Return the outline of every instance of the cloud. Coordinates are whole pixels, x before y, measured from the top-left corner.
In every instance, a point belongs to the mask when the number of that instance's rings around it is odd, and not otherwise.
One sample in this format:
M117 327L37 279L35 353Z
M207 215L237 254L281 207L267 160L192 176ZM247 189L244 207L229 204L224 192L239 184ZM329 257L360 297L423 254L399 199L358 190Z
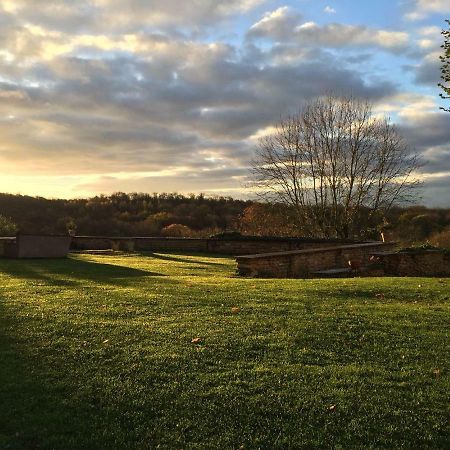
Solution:
M259 21L252 25L248 33L249 36L267 38L275 40L290 40L292 36L293 30L301 18L300 14L288 7L284 6L270 12L266 12L263 17Z
M406 140L411 149L420 153L422 157L424 164L421 171L424 175L426 180L443 172L450 172L450 130L448 113L440 111L435 97L425 95L405 93L401 93L387 99L387 103L378 104L378 108L385 112L390 110L395 111L398 116L397 127Z
M38 9L30 0L2 1L0 19L0 164L2 189L13 191L30 188L32 178L41 195L62 191L67 197L83 193L122 190L167 190L216 192L242 194L241 182L245 179L257 136L266 131L285 114L297 111L305 101L329 91L368 98L397 118L404 133L433 162L428 172L436 173L443 158L447 158L448 125L430 97L399 91L399 81L388 77L376 80L368 61L376 61L380 50L403 54L413 68L418 82L432 82L431 60L436 50L435 28L423 27L417 34L421 46L412 57L409 50L410 38L406 33L338 23L323 25L310 22L294 9L285 6L267 13L255 21L252 14L246 16L247 23L255 22L251 28L229 38L230 20L263 4L261 0L219 2L208 0L196 0L194 9L189 2L132 0L126 4L112 0L48 1Z
M324 12L328 14L334 14L336 13L336 9L334 9L334 8L330 6L326 6L324 9Z
M211 166L211 159L238 167L247 164L252 150L246 140L259 129L271 124L288 111L297 109L304 100L321 94L331 86L343 93L351 91L358 95L379 98L393 93L395 87L387 82L374 87L366 83L361 75L337 62L332 55L316 52L291 65L272 63L282 52L268 54L264 63L228 44L193 42L158 34L114 36L84 34L63 38L60 33L25 28L21 31L28 37L30 32L34 37L20 48L24 57L31 48L27 65L16 61L14 75L0 84L1 113L10 118L0 122L1 137L0 156L4 170L15 170L30 174L38 168L41 173L89 173L145 170L146 171L173 170L180 165L197 169ZM65 50L48 55L46 44L50 36L55 45L65 45ZM19 51L12 39L12 51ZM336 67L332 73L329 69L330 63Z
M445 14L450 13L450 4L448 0L412 0L413 8L409 12L405 14L405 19L412 21L420 20L425 18L431 14Z
M416 55L421 60L415 65L408 68L413 70L415 77L415 82L433 87L434 87L438 84L441 78L441 62L440 58L442 54L441 46L443 41L442 40L441 29L436 26L430 26L426 27L418 28L418 35Z
M437 207L448 208L449 205L448 200L448 194L450 183L450 171L440 173L435 176L429 176L425 178L425 183L426 189L423 189L422 198L422 203L426 205L431 205Z
M439 58L441 52L437 51L433 51L435 52L428 53L423 59L418 66L415 67L415 77L417 82L423 84L434 87L441 81L441 62Z
M448 113L440 111L435 96L406 92L401 92L375 103L375 112L394 116L397 128L411 150L421 155L423 166L420 170L421 176L425 181L425 197L431 204L448 205L448 185L445 199L430 196L428 190L432 188L431 181L435 180L443 174L450 176L450 130ZM433 191L437 195L439 191Z
M403 120L399 126L411 145L426 154L431 151L430 154L436 151L436 148L450 148L450 131L448 113L440 112L437 107L436 110L423 112L415 111L403 116ZM438 171L444 162L450 165L450 159L434 158L437 163L435 167Z
M202 26L209 26L237 15L246 13L263 3L266 0L228 0L224 2L219 2L215 0L198 0L194 2L173 0L130 0L126 2L119 0L79 0L75 2L68 0L50 0L40 3L37 9L35 0L4 0L1 7L5 13L18 18L21 24L28 23L41 26L53 30L79 32L89 29L95 29L101 32L133 32L137 30L146 30L150 27L196 29Z
M294 11L286 6L271 12L266 13L261 20L252 25L247 35L249 39L263 38L274 41L282 41L304 46L336 48L369 47L377 47L394 53L406 50L409 43L409 36L407 32L373 29L368 27L335 23L323 25L319 25L314 22L301 22L301 17Z

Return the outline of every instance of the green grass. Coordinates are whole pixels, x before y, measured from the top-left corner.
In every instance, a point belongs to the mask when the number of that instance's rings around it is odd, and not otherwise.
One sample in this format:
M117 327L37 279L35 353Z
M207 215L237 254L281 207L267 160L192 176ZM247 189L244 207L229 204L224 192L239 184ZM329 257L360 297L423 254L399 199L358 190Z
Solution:
M408 278L316 280L278 280L244 279L234 276L234 259L208 256L119 254L111 256L75 255L65 260L0 260L0 449L205 449L374 448L439 449L450 448L449 381L450 280ZM201 344L190 342L200 336ZM233 315L231 307L241 308Z

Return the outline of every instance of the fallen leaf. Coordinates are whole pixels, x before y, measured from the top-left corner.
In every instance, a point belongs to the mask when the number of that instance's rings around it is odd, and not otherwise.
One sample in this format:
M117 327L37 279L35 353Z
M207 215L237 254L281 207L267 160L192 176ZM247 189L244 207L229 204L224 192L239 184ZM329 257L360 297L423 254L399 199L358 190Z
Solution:
M199 337L195 338L194 337L191 341L191 343L196 344L197 344L201 343L201 338Z
M105 344L109 342L109 339L107 339L103 341L103 344Z
M434 368L436 369L432 369L434 370L432 371L436 378L438 378L440 376L441 372L440 368Z
M241 309L238 307L232 307L231 309L231 313L234 314L235 314L239 313Z
M376 296L374 297L379 298L385 298L385 297L384 293L378 293L374 295Z
M328 409L331 411L334 411L336 407L336 405L330 405Z

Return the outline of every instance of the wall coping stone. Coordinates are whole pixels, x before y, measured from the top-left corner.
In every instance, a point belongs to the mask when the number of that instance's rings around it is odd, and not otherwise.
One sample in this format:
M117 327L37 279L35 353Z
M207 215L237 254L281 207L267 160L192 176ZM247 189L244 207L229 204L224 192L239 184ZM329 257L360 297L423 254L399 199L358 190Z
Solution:
M437 254L446 253L446 249L425 249L427 250L413 251L401 251L379 252L371 252L370 254L374 256L382 256L401 255L409 255L407 256L416 255L422 255L435 253Z
M271 236L256 236L248 235L224 237L195 237L149 236L106 236L84 235L77 235L73 238L92 239L130 240L132 239L139 240L166 240L203 241L207 240L212 241L224 242L228 241L232 242L239 241L247 242L260 241L289 242L310 243L337 243L356 244L354 240L327 238L293 237Z
M326 252L340 250L369 247L374 246L380 247L385 246L390 247L395 243L389 243L378 241L374 241L372 242L364 242L357 244L346 245L325 247L321 248L316 248L301 250L296 250L279 252L265 253L261 253L250 255L244 255L235 257L238 260L246 260L262 258L266 258L295 255L299 255Z

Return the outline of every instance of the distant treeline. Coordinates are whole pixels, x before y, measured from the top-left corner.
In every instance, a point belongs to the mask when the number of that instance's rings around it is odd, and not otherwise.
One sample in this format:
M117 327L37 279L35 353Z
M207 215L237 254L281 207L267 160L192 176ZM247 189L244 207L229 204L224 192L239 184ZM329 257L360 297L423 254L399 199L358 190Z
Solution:
M202 232L211 233L236 228L236 220L251 203L226 197L206 198L202 195L185 195L175 194L116 193L108 196L100 195L88 199L52 200L43 198L18 195L0 194L0 215L12 220L21 233L43 233L47 234L62 233L85 235L138 236L159 236L169 226L175 224L185 226L180 230L186 233L190 230L193 234Z
M268 205L250 201L236 200L229 197L207 197L203 195L159 194L131 193L117 193L107 196L102 195L86 199L52 200L39 197L5 194L0 194L0 235L14 234L18 232L25 233L96 235L125 236L208 236L223 232L237 231L243 234L261 235L296 236L304 235L301 225L296 224L294 212L284 205ZM360 235L354 237L369 238L380 238L382 231L387 239L408 243L428 242L450 248L450 209L432 209L419 206L405 208L394 208L369 227L365 224L360 227Z

